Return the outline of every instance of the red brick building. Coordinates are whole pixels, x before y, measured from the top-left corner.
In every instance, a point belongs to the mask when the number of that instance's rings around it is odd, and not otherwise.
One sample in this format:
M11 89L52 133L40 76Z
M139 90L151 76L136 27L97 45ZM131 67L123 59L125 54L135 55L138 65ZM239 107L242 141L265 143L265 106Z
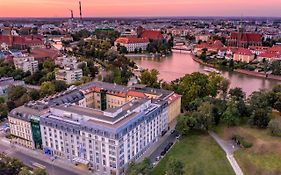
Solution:
M23 36L4 35L0 35L0 44L4 43L8 45L10 48L21 49L26 49L30 47L42 47L44 46L44 42L42 37L40 36L31 35Z
M262 36L260 34L256 33L250 33L238 32L234 32L230 34L229 38L227 38L227 45L230 46L241 47L248 48L250 46L261 46L262 44Z

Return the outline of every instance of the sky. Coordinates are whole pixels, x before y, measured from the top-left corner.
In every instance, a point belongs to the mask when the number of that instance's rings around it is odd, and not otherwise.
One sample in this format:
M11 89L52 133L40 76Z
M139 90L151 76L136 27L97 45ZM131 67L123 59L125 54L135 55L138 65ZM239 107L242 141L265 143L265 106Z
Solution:
M83 16L92 17L109 17L152 16L264 16L281 17L281 0L82 0ZM66 17L71 15L69 9L73 9L75 17L79 15L79 9L78 4L79 0L0 0L0 17Z

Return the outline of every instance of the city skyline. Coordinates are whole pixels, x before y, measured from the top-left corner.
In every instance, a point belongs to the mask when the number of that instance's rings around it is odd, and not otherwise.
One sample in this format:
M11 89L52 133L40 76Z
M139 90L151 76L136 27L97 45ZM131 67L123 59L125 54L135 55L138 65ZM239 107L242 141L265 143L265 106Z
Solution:
M192 0L188 1L182 0L176 0L172 1L168 0L155 0L153 1L145 0L138 2L123 0L118 1L118 3L112 0L107 0L101 1L95 0L93 1L87 0L82 1L83 16L88 17L126 17L137 16L141 17L149 16L153 17L154 16L256 16L279 17L281 16L281 12L279 9L281 1L277 0L273 0L257 2L252 0L248 1L238 0L228 0L228 2L221 0ZM79 8L78 4L79 0L24 0L24 4L22 0L12 0L8 1L0 0L2 8L0 12L0 17L69 17L71 8L74 12L74 16L79 17Z

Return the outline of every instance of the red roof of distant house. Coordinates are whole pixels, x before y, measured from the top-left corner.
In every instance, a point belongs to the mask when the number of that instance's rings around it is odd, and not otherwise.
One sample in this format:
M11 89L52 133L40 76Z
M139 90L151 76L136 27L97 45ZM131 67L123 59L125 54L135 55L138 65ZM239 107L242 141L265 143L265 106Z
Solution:
M129 91L127 95L130 96L142 98L146 97L146 95L144 93L135 91Z
M249 55L250 56L254 54L248 49L242 48L241 47L239 48L238 49L235 53L235 54L244 55Z
M162 36L161 31L147 30L145 30L141 35L142 38L146 38L150 40L160 40L164 39L163 34Z
M249 49L252 50L266 50L270 48L271 47L259 46L249 46Z
M268 52L261 53L259 56L259 57L272 59L279 58L281 57L281 54L277 52L272 52L266 51Z
M12 45L12 41L10 36L8 35L0 35L0 43L5 43L9 45Z
M55 59L60 55L59 51L55 49L39 48L34 48L33 50L32 48L31 55L32 56L36 59L42 59L46 58Z
M142 38L132 37L120 37L118 38L117 38L116 42L119 43L125 44L134 43L147 43L150 41L146 38Z
M262 42L262 36L260 34L256 33L242 33L241 39L242 41L251 42ZM239 33L237 32L233 32L235 33L231 33L230 38L230 39L234 39L238 40L239 38Z
M218 40L214 41L210 41L207 43L203 43L196 45L196 48L203 49L203 48L212 49L218 50L222 48L223 46L222 42Z
M0 43L5 43L11 46L15 44L18 45L42 45L44 44L42 38L43 37L35 36L36 35L20 36L4 35L0 35Z
M280 45L276 45L268 49L268 51L273 52L280 52L281 54L281 46Z

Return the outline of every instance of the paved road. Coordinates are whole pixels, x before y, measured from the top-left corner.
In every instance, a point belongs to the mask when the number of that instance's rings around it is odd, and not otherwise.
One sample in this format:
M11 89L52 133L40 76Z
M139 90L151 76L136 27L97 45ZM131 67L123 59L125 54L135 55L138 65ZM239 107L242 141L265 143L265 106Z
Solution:
M218 143L221 148L225 151L226 155L226 156L232 167L236 175L243 175L243 173L241 169L238 164L233 155L233 152L237 150L239 148L235 143L231 141L227 141L223 140L215 133L211 131L209 133L212 138Z
M165 133L169 135L159 146L149 157L149 159L153 162L155 162L156 158L156 157L160 156L161 153L170 142L175 143L177 139L176 140L177 133L175 132L172 134L169 133L171 132L167 133Z
M29 150L25 148L22 148L13 146L13 147L8 143L2 139L1 141L0 139L0 150L1 152L5 152L8 156L16 158L20 160L26 165L32 167L33 167L32 163L38 163L46 167L46 169L50 175L73 175L90 174L89 172L81 171L73 166L72 164L64 162L61 160L55 160L52 162L50 158L42 154L35 151Z

